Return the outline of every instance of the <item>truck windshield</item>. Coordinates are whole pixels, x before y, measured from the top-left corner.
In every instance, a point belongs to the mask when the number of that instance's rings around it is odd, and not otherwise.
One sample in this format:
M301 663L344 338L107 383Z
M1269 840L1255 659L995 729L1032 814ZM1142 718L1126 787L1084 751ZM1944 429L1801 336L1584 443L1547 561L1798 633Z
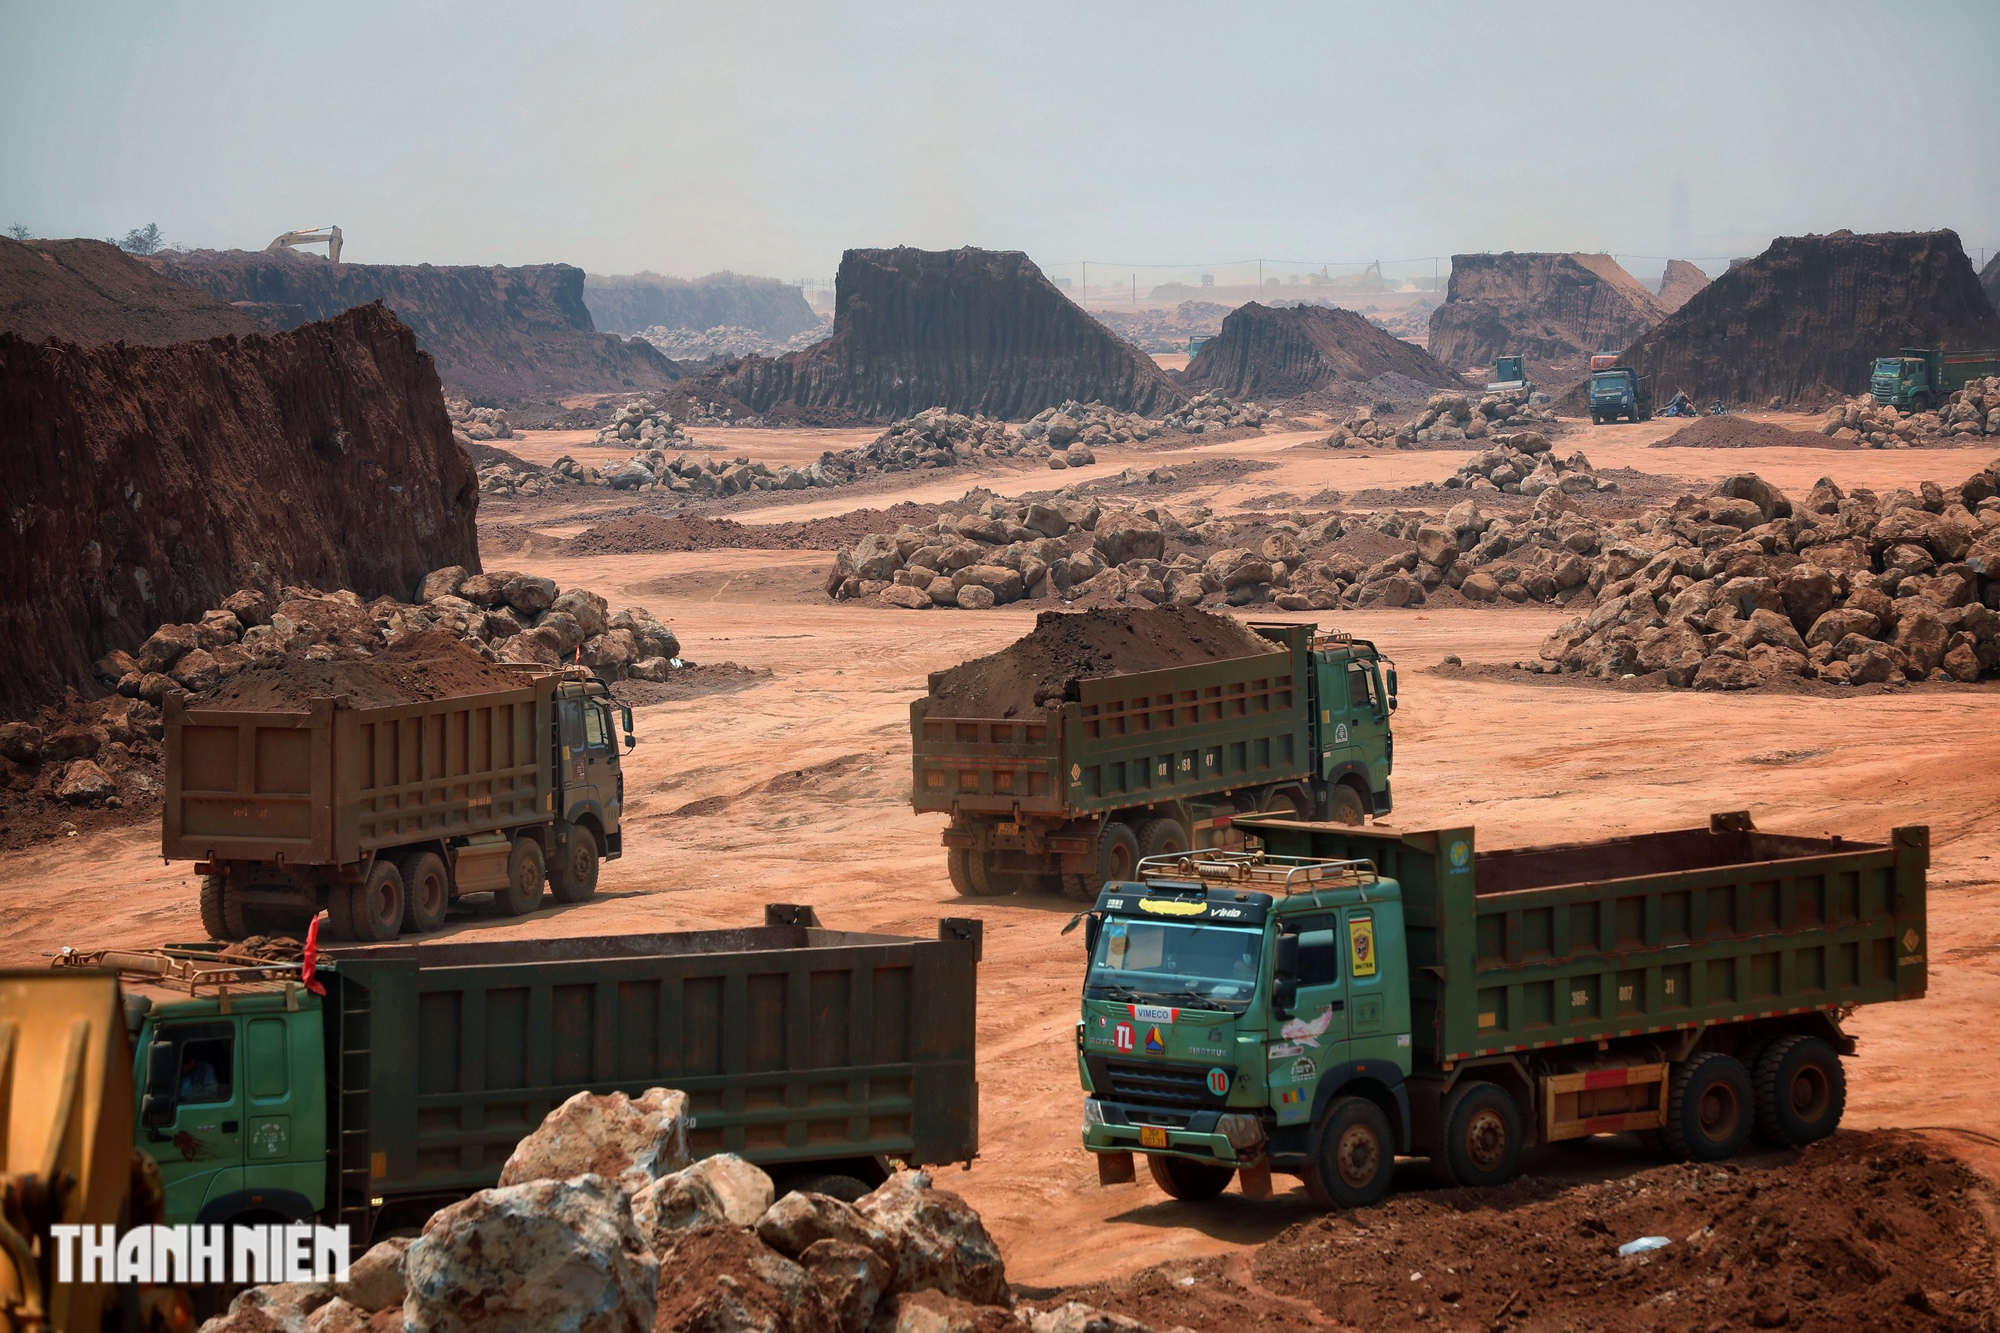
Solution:
M1613 395L1622 393L1626 385L1626 378L1621 375L1600 375L1593 378L1591 390L1594 395Z
M1876 360L1874 374L1896 377L1900 375L1903 363L1899 360L1886 358Z
M1263 932L1253 928L1106 917L1086 981L1086 999L1157 1001L1240 1012L1247 1007L1257 985Z

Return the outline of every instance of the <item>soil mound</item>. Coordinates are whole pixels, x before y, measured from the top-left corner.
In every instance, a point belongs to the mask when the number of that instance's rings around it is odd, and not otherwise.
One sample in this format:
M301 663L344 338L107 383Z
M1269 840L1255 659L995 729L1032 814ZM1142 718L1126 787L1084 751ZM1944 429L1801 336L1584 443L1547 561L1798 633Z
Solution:
M1185 402L1186 396L1149 357L1096 321L1061 293L1024 254L967 248L944 252L899 248L847 250L837 273L835 316L830 337L800 352L776 358L746 357L688 381L676 391L693 405L726 398L770 420L896 419L929 409L1017 420L1074 399L1157 416Z
M679 368L647 343L595 332L584 298L584 271L564 264L505 267L338 264L290 250L273 252L201 251L157 257L152 263L166 276L194 286L225 302L258 302L271 313L291 306L300 321L318 320L379 299L416 332L417 344L436 358L440 379L458 394L487 400L536 403L570 394L656 390L681 378Z
M1534 362L1564 367L1604 350L1625 345L1661 319L1665 313L1658 298L1607 254L1511 253L1453 256L1446 302L1431 315L1428 350L1439 363L1462 370L1490 369L1496 356L1522 353Z
M33 343L52 338L87 346L123 341L132 345L158 346L230 335L249 335L268 331L257 318L158 273L112 244L85 239L21 242L0 237L0 331L14 333Z
M1033 631L1007 648L930 677L930 714L951 717L1010 717L1032 712L1049 696L1073 695L1073 682L1088 678L1139 673L1187 664L1244 657L1278 650L1278 646L1232 618L1185 607L1108 609L1078 613L1042 612Z
M1664 313L1676 311L1711 281L1704 271L1684 260L1669 260L1666 264L1658 294L1658 301Z
M520 687L526 677L487 660L449 632L434 630L410 635L382 651L365 656L321 660L289 657L270 658L246 667L198 699L191 707L224 710L305 711L316 698L344 699L344 707L362 709L467 696Z
M1731 404L1813 404L1866 391L1873 358L1906 346L1985 347L2000 345L2000 322L1954 231L1921 233L1833 234L1779 238L1762 254L1725 272L1652 330L1627 343L1621 359L1662 387L1683 389L1698 403L1720 398ZM1580 388L1569 398L1580 409Z
M1762 422L1736 416L1706 416L1698 419L1650 446L1654 448L1691 448L1724 449L1762 447L1825 448L1835 447L1833 441L1817 431L1796 431L1774 423Z
M471 459L454 442L435 371L407 328L377 305L282 334L154 348L35 343L0 333L0 420L8 423L8 448L0 454L0 486L15 515L0 536L0 579L16 591L0 656L0 708L12 709L57 697L66 684L89 688L91 663L112 649L136 650L158 624L192 620L240 588L291 583L405 597L427 572L450 564L477 568L476 485Z
M1970 1330L1989 1328L1995 1304L1993 1238L1980 1212L1981 1180L1917 1138L1850 1131L1767 1166L1735 1163L1665 1165L1614 1181L1577 1187L1525 1176L1504 1188L1395 1195L1377 1207L1302 1222L1258 1250L1249 1274L1225 1258L1161 1265L1121 1282L1058 1293L1160 1326L1180 1322L1204 1330L1314 1324L1308 1305L1336 1325L1377 1331L1512 1328L1528 1333L1641 1329ZM1619 1245L1644 1236L1665 1237L1666 1247L1620 1258Z
M819 329L821 324L798 287L774 278L753 277L724 272L689 281L651 273L585 276L583 296L594 324L599 330L635 335L654 327L699 331L725 327L747 330L779 340Z
M1467 384L1423 349L1393 337L1351 310L1311 305L1275 308L1252 302L1225 316L1219 335L1204 343L1181 377L1184 384L1237 397L1293 397L1340 382L1366 382L1391 371L1431 386L1463 390Z

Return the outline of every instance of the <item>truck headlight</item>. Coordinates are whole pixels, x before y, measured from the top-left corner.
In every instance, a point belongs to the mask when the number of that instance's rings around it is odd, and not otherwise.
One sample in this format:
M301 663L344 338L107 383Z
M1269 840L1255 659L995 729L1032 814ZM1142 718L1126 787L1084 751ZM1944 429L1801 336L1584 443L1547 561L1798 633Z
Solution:
M1104 1117L1101 1104L1096 1098L1086 1098L1084 1104L1084 1123L1086 1127L1104 1124Z
M1216 1129L1238 1150L1251 1149L1263 1144L1267 1139L1263 1125L1256 1115L1231 1113L1220 1116Z

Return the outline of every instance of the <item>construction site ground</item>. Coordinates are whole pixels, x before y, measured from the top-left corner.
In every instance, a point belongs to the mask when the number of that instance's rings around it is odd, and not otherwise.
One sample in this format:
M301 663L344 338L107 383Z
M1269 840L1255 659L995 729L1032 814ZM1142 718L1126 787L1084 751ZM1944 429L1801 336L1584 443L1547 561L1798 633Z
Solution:
M1103 1188L1079 1142L1080 1104L1072 1038L1081 972L1080 936L1058 936L1075 905L1057 898L962 900L950 889L938 836L944 819L910 814L908 706L932 672L1001 647L1028 631L1040 607L915 612L828 602L822 591L826 552L741 549L582 557L557 553L486 550L487 565L526 569L669 617L689 660L762 670L719 693L641 704L627 766L626 857L606 866L597 900L512 921L471 909L452 916L449 933L495 939L716 927L759 921L764 902L812 903L829 926L930 934L939 915L980 915L986 923L980 1014L981 1160L941 1181L970 1198L1003 1245L1011 1279L1042 1288L1104 1281L1158 1264L1241 1252L1315 1215L1288 1179L1276 1199L1174 1203L1149 1182ZM1749 809L1764 829L1874 837L1901 823L1932 828L1930 998L1856 1013L1847 1127L1913 1130L2000 1182L2000 1141L1988 1136L2000 1084L2000 1052L1989 1039L2000 1004L2000 789L1995 786L2000 687L1904 688L1848 698L1621 689L1617 684L1494 669L1530 657L1567 611L1506 606L1285 615L1370 637L1401 666L1394 824L1477 823L1484 846L1550 842L1703 824L1712 811ZM1171 450L1102 448L1096 468L1060 474L1003 463L897 475L865 499L844 488L729 512L736 521L785 523L899 501L947 502L979 484L1007 496L1205 457L1255 458L1277 467L1169 497L1226 510L1260 500L1324 509L1307 497L1440 482L1474 450L1324 449L1324 433L1293 432ZM47 842L13 856L0 895L0 966L30 965L60 945L136 945L200 937L191 867L160 863L157 827L140 824ZM1846 487L1957 483L2000 448L1850 452L1809 449L1667 450L1648 448L1683 422L1579 428L1556 446L1583 450L1600 470L1629 468L1694 484L1752 470L1797 496L1827 474ZM631 495L579 489L559 501L488 504L481 519L563 537L635 503ZM1608 1138L1530 1157L1530 1176L1600 1183L1659 1167L1632 1141ZM873 433L694 429L696 443L722 454L799 463ZM624 452L588 450L589 432L546 433L500 443L529 461L610 461ZM1749 1171L1783 1168L1790 1153L1746 1157ZM1463 657L1466 670L1433 670L1447 653Z

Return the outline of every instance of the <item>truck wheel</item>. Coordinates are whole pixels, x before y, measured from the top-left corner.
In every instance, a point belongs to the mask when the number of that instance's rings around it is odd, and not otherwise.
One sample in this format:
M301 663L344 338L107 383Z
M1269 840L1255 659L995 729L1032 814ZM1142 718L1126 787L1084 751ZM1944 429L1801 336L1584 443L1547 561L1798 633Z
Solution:
M227 876L211 875L202 877L199 896L200 912L202 923L210 938L220 941L236 941L244 939L248 933L241 906L229 892Z
M1303 1179L1307 1195L1323 1208L1354 1208L1372 1204L1388 1193L1393 1177L1394 1153L1391 1129L1386 1115L1373 1103L1359 1096L1336 1097L1315 1131Z
M556 862L548 867L549 890L560 903L575 903L586 901L594 895L599 876L600 860L595 837L589 829L581 826L571 826L566 840L567 854L559 852Z
M1523 1150L1521 1114L1513 1098L1493 1083L1471 1082L1459 1085L1445 1101L1441 1117L1444 1124L1447 1165L1454 1182L1465 1187L1489 1187L1506 1183L1519 1172Z
M1351 785L1341 784L1333 788L1330 797L1330 817L1333 822L1345 825L1358 826L1365 824L1367 812L1360 795Z
M1833 1047L1819 1038L1793 1035L1774 1042L1763 1051L1755 1067L1754 1087L1757 1126L1761 1137L1772 1143L1797 1148L1831 1135L1843 1116L1845 1095L1844 1073Z
M1147 1158L1148 1168L1154 1182L1163 1192L1176 1199L1186 1201L1203 1201L1215 1198L1227 1187L1235 1173L1232 1168L1207 1164L1169 1155L1149 1154Z
M1108 819L1098 833L1095 869L1081 873L1065 873L1062 877L1062 888L1064 895L1078 901L1094 903L1105 882L1112 880L1131 880L1135 872L1139 853L1138 837L1128 824Z
M1732 1157L1745 1145L1754 1121L1750 1080L1739 1061L1717 1052L1705 1052L1676 1065L1670 1077L1666 1121L1661 1131L1667 1153L1679 1160L1718 1161Z
M1260 813L1272 815L1285 819L1308 820L1312 817L1299 790L1293 787L1282 787L1268 792L1260 804Z
M443 927L450 901L450 879L442 858L432 851L406 854L398 863L406 898L402 927L405 933L422 934L432 933Z
M799 1177L786 1183L783 1193L819 1194L853 1205L871 1192L871 1187L857 1176L835 1173L822 1173Z
M508 864L508 886L494 893L495 904L504 915L522 916L537 910L540 906L546 872L545 859L539 843L532 837L516 837Z
M1158 817L1145 821L1136 832L1139 858L1180 854L1190 850L1191 839L1186 829L1175 819L1168 817Z
M405 909L405 896L402 880L395 864L384 858L377 858L362 883L336 886L330 895L329 916L335 935L343 940L372 943L394 940L401 931Z
M1023 873L995 868L992 862L993 853L968 857L967 876L971 891L976 896L1001 896L1015 893L1022 887L1027 878Z
M959 848L947 848L947 870L950 881L956 892L962 896L973 896L975 892L970 878L969 865L973 853L968 849Z

